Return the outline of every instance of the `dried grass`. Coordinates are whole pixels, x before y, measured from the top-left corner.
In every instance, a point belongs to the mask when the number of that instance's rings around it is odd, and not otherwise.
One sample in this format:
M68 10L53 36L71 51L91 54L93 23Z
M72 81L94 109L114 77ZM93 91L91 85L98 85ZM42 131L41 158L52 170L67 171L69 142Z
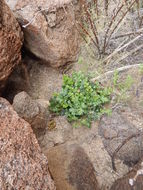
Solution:
M127 51L128 47L141 38L143 34L143 29L141 28L143 23L143 14L141 13L141 9L143 5L143 2L139 0L110 0L112 1L104 0L89 0L87 4L87 0L82 0L83 11L81 19L82 19L82 24L78 23L78 25L81 31L80 31L86 40L86 35L90 39L93 45L91 46L97 56L97 52L100 58L108 56L104 59L103 63L109 63L111 59L118 53L124 49L125 51L125 46ZM128 17L136 13L137 15L137 19L139 24L135 26L132 25L133 19ZM129 55L134 51L132 49L129 53L125 52ZM111 44L114 44L113 48L111 48ZM142 48L140 45L137 49ZM114 43L116 39L116 44Z

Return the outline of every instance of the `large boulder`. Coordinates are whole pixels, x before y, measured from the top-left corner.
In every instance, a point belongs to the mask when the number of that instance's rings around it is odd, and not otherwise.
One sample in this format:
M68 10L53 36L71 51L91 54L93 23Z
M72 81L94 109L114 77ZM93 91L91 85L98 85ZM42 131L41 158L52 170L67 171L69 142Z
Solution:
M60 117L53 118L53 120L46 129L44 135L39 135L38 140L39 144L43 152L48 158L50 171L54 179L57 189L68 190L74 189L74 190L79 188L80 183L85 184L81 181L84 179L86 184L89 189L96 189L96 181L101 190L109 189L115 181L116 179L120 178L128 172L129 167L122 163L119 159L115 159L116 166L117 172L113 171L111 159L103 144L102 139L100 135L98 135L98 128L97 123L93 123L92 128L90 129L85 127L81 127L75 128L69 124L64 116L58 116ZM68 166L73 164L71 163L75 163L72 169ZM63 188L64 185L70 188ZM87 174L89 175L89 179L87 179ZM72 179L72 182L69 180Z
M0 189L5 190L15 189L16 190L22 189L33 190L55 190L55 187L53 181L50 176L48 169L48 162L46 158L42 153L36 139L30 126L27 122L20 118L9 103L4 99L0 97L0 148L1 152L0 155Z
M7 2L11 8L14 12L20 23L22 25L25 36L25 46L34 54L38 57L44 60L54 67L58 67L67 63L75 61L78 50L78 40L79 36L76 27L76 18L79 7L77 2L72 0L43 0L39 1L31 0L17 0L14 3L13 0L7 0Z
M21 29L16 19L9 8L4 1L5 0L0 0L0 89L2 89L3 88L8 77L12 71L15 65L19 63L21 59L21 55L22 37L23 37L22 34Z
M49 160L49 168L52 175L55 181L56 186L58 190L99 190L99 186L96 177L96 173L92 164L92 163L86 153L85 153L83 148L76 144L73 144L69 145L61 145L56 147L52 149L47 152L47 156Z
M126 164L129 166L133 166L135 164L142 158L143 154L143 132L142 123L143 125L142 117L142 113L138 112L134 109L130 107L123 107L121 108L113 111L112 115L110 117L106 116L103 117L100 122L99 127L99 134L101 135L105 149L107 150L112 159L114 164L114 159L117 158L121 160Z

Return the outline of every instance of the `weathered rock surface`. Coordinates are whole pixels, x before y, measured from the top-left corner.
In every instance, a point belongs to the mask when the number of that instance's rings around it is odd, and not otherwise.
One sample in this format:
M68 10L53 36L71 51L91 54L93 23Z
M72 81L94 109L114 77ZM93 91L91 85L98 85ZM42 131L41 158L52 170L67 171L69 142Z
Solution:
M15 65L19 63L21 59L21 55L22 37L22 33L19 25L11 11L4 1L5 0L0 0L0 89L2 89L3 88L8 77L12 71Z
M5 190L15 189L16 190L24 189L35 190L55 190L53 181L50 176L48 169L48 162L46 158L42 153L36 139L30 126L27 122L20 118L9 103L5 99L1 98L0 99L0 152L1 150L0 157L0 189Z
M7 2L14 12L20 23L23 27L23 29L25 36L25 46L34 54L38 57L44 60L54 67L58 67L67 63L75 61L78 50L78 40L79 36L75 25L76 23L76 16L78 7L77 2L70 0L43 0L39 1L31 0L28 1L24 0L17 0L16 3L11 0L7 0Z
M68 122L65 117L60 117L59 115L59 117L51 119L50 118L47 124L47 127L46 127L44 135L38 135L37 138L40 143L41 148L42 146L42 151L45 153L48 149L54 147L54 146L62 144L67 142L76 137L74 136L73 135L73 129L71 125Z
M38 101L32 99L27 93L23 91L23 92L18 93L14 98L13 102L13 106L14 110L18 113L18 115L29 123L30 123L33 129L44 129L46 127L48 119L49 112L48 111L48 103L47 105L42 102L40 104L40 100Z
M88 156L94 168L97 173L96 178L99 184L100 190L109 190L112 185L117 179L121 178L131 169L130 166L123 163L124 160L119 157L119 153L123 151L124 159L126 150L128 157L132 161L136 156L139 160L141 153L139 148L139 144L135 143L135 138L129 140L115 157L114 162L116 167L116 171L113 170L112 162L112 158L106 148L104 142L104 137L99 133L100 127L99 123L93 124L91 130L83 127L74 128L71 124L67 122L66 118L62 116L52 117L46 128L44 132L37 135L40 147L44 153L53 148L62 144L73 143L80 145ZM53 92L57 92L61 90L62 82L62 74L56 70L43 64L39 64L39 62L29 58L23 61L28 63L29 70L28 68L29 80L29 87L26 92L34 99L41 99L48 100L53 96ZM134 91L130 91L130 94L132 94L133 98L131 98L132 106L131 108L124 109L116 115L121 115L120 117L118 116L113 119L115 126L111 131L106 125L107 130L103 129L106 131L105 137L113 136L112 137L116 136L116 128L118 128L119 120L124 120L127 126L126 128L124 124L122 128L122 134L125 134L124 139L128 136L128 131L129 131L129 135L133 134L139 130L142 129L143 123L142 115L143 111L142 101L143 97L143 91L141 79L142 75L139 75L138 70L134 70L134 74L137 84L136 83ZM18 73L11 81L15 83L15 87L21 88L21 79L18 83ZM114 148L114 142L109 146L113 146L114 149L123 142L121 139L116 139L120 142ZM133 147L129 149L125 149L128 144L129 143L133 144ZM135 96L137 87L139 90L139 97ZM132 77L132 73L124 73L124 77L130 74ZM14 91L12 86L10 83L11 91ZM140 142L140 138L137 137L137 142ZM131 128L127 131L123 129L128 129L127 128ZM20 78L22 75L20 72ZM114 112L111 114L114 116ZM123 106L120 108L124 108ZM129 151L133 151L132 153Z
M58 190L99 190L98 181L97 183L96 177L96 173L92 164L89 158L82 148L78 145L76 144L72 144L70 145L62 145L55 147L47 152L47 156L49 161L49 168L52 175L54 179L56 186Z
M143 162L139 162L131 171L122 178L117 180L113 185L111 188L111 190L142 190L143 188Z
M112 166L111 158L107 151L106 150L103 144L101 136L98 133L98 128L97 123L94 123L91 129L85 128L87 127L82 127L74 128L71 124L67 122L66 118L62 116L58 116L60 117L53 118L54 124L54 128L49 129L49 127L47 127L45 132L44 135L39 135L38 137L37 135L39 144L44 154L49 155L48 158L49 161L54 162L54 158L58 160L60 165L61 160L56 157L60 157L60 155L57 156L55 152L60 152L61 151L63 155L62 158L64 158L64 162L66 163L73 159L73 153L69 154L77 147L81 147L85 154L88 155L89 160L90 160L93 167L96 172L96 178L98 182L99 186L99 189L104 190L110 189L111 185L113 184L115 180L121 177L127 173L129 168L129 167L122 163L119 159L115 159L116 167L118 172L114 172ZM58 171L65 173L70 173L70 171L68 167L62 166L59 165L60 169L55 169L53 175L52 171L51 171L53 178L55 174L57 179L58 177ZM61 174L61 179L59 175L59 180L64 181L63 176L65 176ZM58 182L58 187L62 189L62 183ZM68 144L76 144L76 146L72 146ZM49 154L48 152L48 151L53 152L55 153L53 153ZM69 184L69 181L64 182ZM64 151L64 147L65 149L65 154ZM51 154L55 154L54 156ZM55 164L56 166L59 164Z
M106 117L106 116L102 118L99 127L99 133L103 139L103 143L111 158L115 157L119 159L123 160L124 163L131 166L135 164L140 160L143 155L143 132L142 123L143 125L142 117L141 113L138 113L134 110L128 107L124 107L124 108L117 110L112 113L111 117Z

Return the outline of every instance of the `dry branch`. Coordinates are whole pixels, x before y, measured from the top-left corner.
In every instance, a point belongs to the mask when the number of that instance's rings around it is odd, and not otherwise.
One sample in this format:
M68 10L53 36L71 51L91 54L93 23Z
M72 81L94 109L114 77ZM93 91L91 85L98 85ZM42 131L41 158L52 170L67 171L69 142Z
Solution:
M134 0L126 11L123 15L119 20L114 28L111 32L111 33L108 38L106 45L105 43L105 49L108 45L110 40L116 29L120 26L122 21L123 21L127 14L135 3L137 1L135 0Z
M127 43L121 47L120 48L116 48L113 53L111 53L108 57L104 59L104 63L105 62L109 59L111 59L111 57L112 57L118 53L118 52L122 51L122 50L130 45L136 41L143 36L143 34L141 34L139 35L133 39L131 40ZM142 28L137 31L138 33L143 32L143 28Z
M143 64L136 64L132 65L129 65L125 66L112 70L109 71L97 77L91 79L92 82L94 82L98 80L104 79L111 75L112 75L116 72L114 71L121 72L122 72L132 68L138 68L138 67L143 65Z
M84 0L82 1L84 9L90 24L91 29L94 35L96 41L96 45L98 46L96 46L98 50L99 55L100 53L100 47L98 38L98 34L96 26L93 20L92 21L92 17L89 11L88 10L88 6L87 8L86 4Z
M106 43L109 31L110 31L111 27L113 24L120 11L121 11L124 6L124 4L122 4L117 11L112 17L110 22L107 28L107 30L105 34L104 41L103 51L105 54L106 44Z
M139 50L143 48L143 44L139 46L136 46L138 47L132 50L133 51L128 52L125 54L114 63L115 65L122 61L126 58Z

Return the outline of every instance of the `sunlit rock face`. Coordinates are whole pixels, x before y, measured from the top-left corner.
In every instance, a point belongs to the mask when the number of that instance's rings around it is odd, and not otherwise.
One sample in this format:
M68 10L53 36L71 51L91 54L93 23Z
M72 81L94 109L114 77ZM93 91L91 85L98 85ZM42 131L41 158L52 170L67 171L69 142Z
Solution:
M77 16L79 15L80 7L78 2L70 0L63 0L65 1L59 0L42 0L38 1L32 0L17 0L16 3L11 0L7 0L7 2L11 8L14 12L17 18L23 29L25 38L25 44L26 48L30 50L33 54L40 58L44 60L53 67L58 67L75 61L78 53L79 38L79 34L76 27Z

